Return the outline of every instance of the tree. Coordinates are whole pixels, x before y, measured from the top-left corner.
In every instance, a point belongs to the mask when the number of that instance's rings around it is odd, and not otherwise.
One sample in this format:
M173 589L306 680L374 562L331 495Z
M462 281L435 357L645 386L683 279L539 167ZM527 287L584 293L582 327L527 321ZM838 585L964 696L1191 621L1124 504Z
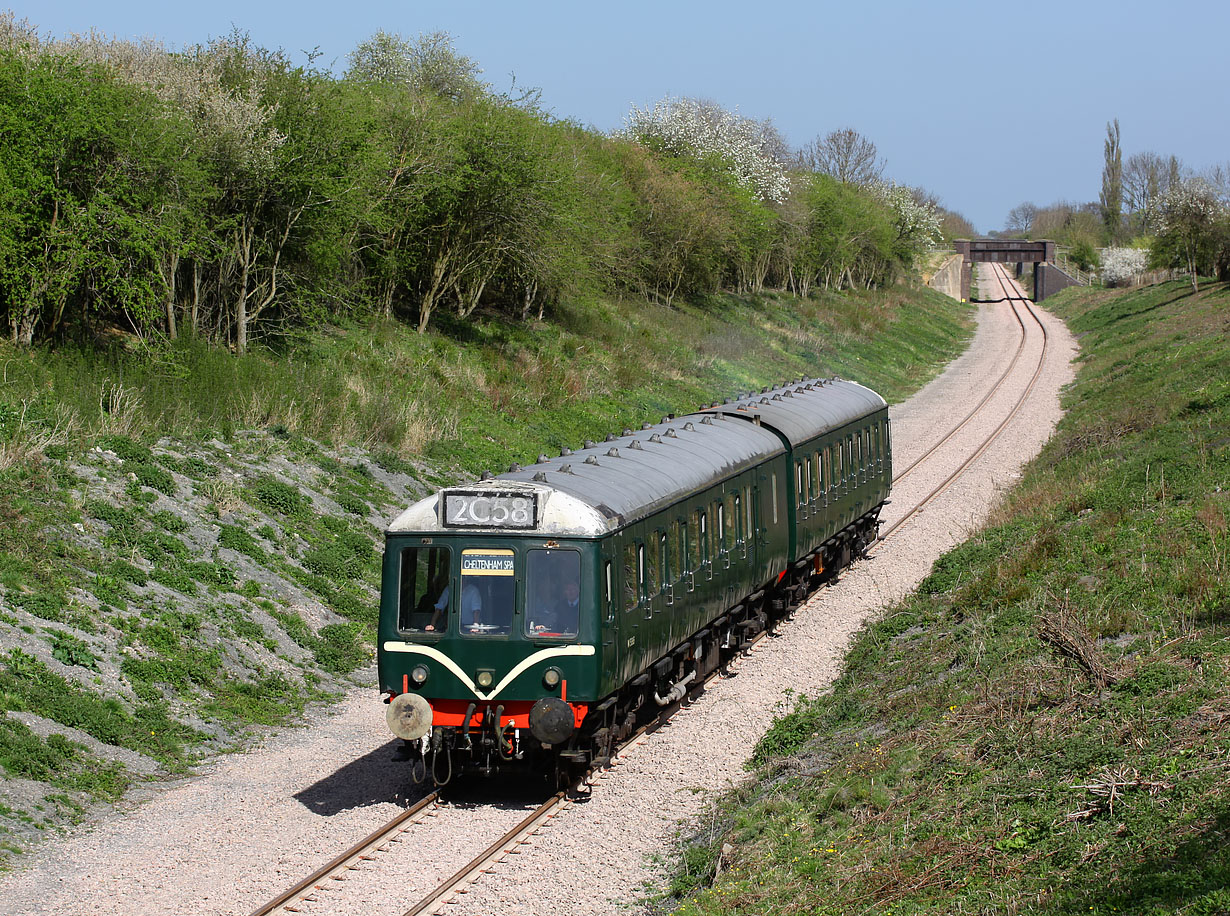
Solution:
M350 66L346 74L347 78L356 81L401 85L414 91L457 102L485 94L490 87L478 78L483 70L472 60L456 52L451 34L439 31L421 35L415 39L408 39L396 33L388 33L381 30L359 44L349 56Z
M1201 268L1210 268L1221 259L1220 243L1227 212L1226 204L1208 182L1198 177L1173 184L1156 202L1150 220L1157 233L1152 251L1154 262L1166 265L1183 264L1190 272L1194 292L1198 292L1198 274Z
M1118 238L1121 229L1123 194L1123 168L1120 141L1120 127L1117 119L1107 124L1107 138L1104 143L1104 166L1102 174L1102 187L1100 198L1103 222L1108 240L1113 244Z
M845 184L867 186L881 179L885 165L878 157L876 144L850 127L832 131L822 138L818 137L803 147L798 154L797 160L801 168L828 175Z
M783 162L776 158L781 146L780 134L767 122L759 122L729 111L710 101L687 98L666 97L647 110L633 106L627 116L620 136L633 140L657 152L691 159L733 176L737 183L751 191L762 201L783 201L789 193L789 179Z
M1169 183L1168 162L1154 152L1142 152L1129 156L1123 166L1122 182L1125 208L1130 213L1139 213L1148 211L1157 197L1167 189Z
M1008 214L1005 220L1004 231L1009 234L1024 237L1030 235L1039 212L1039 208L1031 202L1025 202L1013 208Z

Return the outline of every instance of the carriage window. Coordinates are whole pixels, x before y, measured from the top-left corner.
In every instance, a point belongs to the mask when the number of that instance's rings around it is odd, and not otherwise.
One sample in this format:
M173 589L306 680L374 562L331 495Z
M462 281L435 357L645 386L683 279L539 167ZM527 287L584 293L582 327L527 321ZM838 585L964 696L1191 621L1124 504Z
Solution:
M802 506L805 501L804 497L803 466L801 461L796 463L796 506Z
M736 544L744 544L746 537L746 528L744 524L742 509L743 503L741 495L737 493L733 495L733 505L731 514L735 531Z
M632 610L637 604L637 546L633 543L627 543L624 549L623 576L624 606L626 611Z
M724 548L728 551L733 550L737 543L737 531L739 516L739 496L734 493L727 493L725 497L725 506L723 514L724 540Z
M771 476L772 515L774 527L778 524L778 486L777 475L774 471Z
M463 635L478 636L501 636L511 633L514 611L516 574L514 551L510 549L476 548L463 550L461 560L461 588L460 601L453 604L460 614L460 628Z
M726 514L724 504L720 502L716 504L716 526L715 541L718 553L723 553L727 551L728 547L728 541L726 527Z
M686 526L684 522L680 521L673 526L673 533L669 539L668 550L669 576L671 582L679 582L683 575L683 550L682 546L686 539Z
M754 503L752 497L752 489L750 485L744 487L743 494L743 501L745 513L745 519L744 536L746 540L753 541L756 536L754 516Z
M818 452L812 454L810 464L812 479L812 498L814 502L818 502L822 491L820 475L820 456Z
M607 621L612 621L614 618L614 604L613 573L612 564L609 560L604 563L604 597Z
M700 568L702 562L701 545L704 539L704 513L697 509L692 516L692 529L688 544L689 552L689 570L694 572Z
M533 549L528 552L526 567L526 617L525 626L527 635L549 637L556 636L564 638L577 636L581 607L580 553L574 550L556 549Z
M447 547L411 547L402 549L400 556L400 574L398 628L404 632L441 632L447 629L451 591L449 584L451 552Z
M665 531L657 528L650 552L649 559L648 582L650 596L659 594L665 586L665 574L667 549Z

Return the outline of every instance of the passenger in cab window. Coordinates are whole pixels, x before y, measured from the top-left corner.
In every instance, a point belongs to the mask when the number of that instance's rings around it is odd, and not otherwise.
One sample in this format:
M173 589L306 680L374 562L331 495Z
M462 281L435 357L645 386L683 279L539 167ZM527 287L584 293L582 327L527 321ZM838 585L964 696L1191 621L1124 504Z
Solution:
M463 589L462 596L462 626L473 626L479 623L482 606L481 596L476 586L468 583ZM436 631L443 617L447 626L447 616L451 594L451 585L446 585L435 605L431 620L424 629L429 632Z

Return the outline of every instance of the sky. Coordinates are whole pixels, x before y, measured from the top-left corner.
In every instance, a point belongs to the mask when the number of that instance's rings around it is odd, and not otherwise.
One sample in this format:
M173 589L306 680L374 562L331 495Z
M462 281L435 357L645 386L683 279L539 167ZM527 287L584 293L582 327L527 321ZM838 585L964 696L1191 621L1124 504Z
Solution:
M440 30L453 35L456 51L476 61L494 88L537 87L552 114L606 131L618 128L631 105L647 106L667 95L706 98L754 119L770 118L795 148L838 128L852 127L876 143L892 180L929 190L984 232L1002 227L1009 209L1021 203L1098 200L1107 121L1119 119L1124 157L1143 150L1176 157L1197 171L1230 160L1230 57L1222 48L1230 27L1230 5L1219 0L1152 2L1097 0L997 2L843 2L628 0L616 3L467 0L419 0L322 3L317 0L179 3L114 0L107 2L22 1L8 7L43 32L59 37L92 29L122 38L155 38L174 48L204 42L239 28L264 47L285 50L298 62L318 48L318 64L344 71L348 52L378 29L410 37Z

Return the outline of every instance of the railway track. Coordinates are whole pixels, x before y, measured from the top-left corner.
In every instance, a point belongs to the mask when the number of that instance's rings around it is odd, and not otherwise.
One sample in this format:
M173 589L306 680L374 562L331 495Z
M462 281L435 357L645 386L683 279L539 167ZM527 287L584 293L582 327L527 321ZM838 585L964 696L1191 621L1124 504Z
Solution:
M1031 378L1006 415L989 435L949 474L924 497L908 510L881 534L876 544L867 551L871 553L880 548L884 542L947 490L998 440L1029 399L1044 369L1049 343L1049 336L1045 325L1038 316L1028 299L1012 290L1013 283L1002 264L992 264L992 274L1002 293L1002 300L1008 302L1021 331L1017 349L1009 365L980 401L958 424L894 479L896 483L950 440L978 414L1007 381L1024 352L1028 336L1027 326L1036 326L1042 334L1042 346ZM1027 314L1029 325L1022 316L1022 310Z
M1015 292L1001 265L993 265L992 274L1021 331L1016 350L1008 366L969 412L894 479L895 484L947 444L987 406L1012 376L1027 348L1030 329L1035 326L1042 332L1042 345L1035 369L1026 387L994 430L947 476L885 531L869 553L879 548L884 541L939 497L990 448L1020 411L1037 384L1044 365L1049 340L1045 326L1026 298ZM404 916L434 914L508 857L517 855L525 844L578 798L592 773L565 791L558 792L512 825L502 835L447 878L439 882L404 912ZM379 852L431 815L454 810L464 815L467 810L442 807L439 791L433 792L300 882L252 912L250 916L264 916L281 911L296 912L325 888L335 886L333 879L365 862L378 861ZM617 766L621 755L651 732L665 725L680 708L696 699L721 672L715 672L691 689L684 700L665 709L659 717L641 728L623 743L610 762ZM759 634L753 645L772 631Z
M1011 294L1004 277L999 276L1003 269L994 264L993 274L1001 291L1001 299L991 301L1008 301L1013 309L1013 315L1019 330L1017 345L1011 360L1000 375L979 401L969 410L961 420L903 469L895 474L893 480L894 485L905 479L920 465L952 439L973 420L986 405L999 391L1010 376L1024 353L1028 338L1027 327L1014 303L1022 298ZM1043 332L1045 340L1045 327Z

